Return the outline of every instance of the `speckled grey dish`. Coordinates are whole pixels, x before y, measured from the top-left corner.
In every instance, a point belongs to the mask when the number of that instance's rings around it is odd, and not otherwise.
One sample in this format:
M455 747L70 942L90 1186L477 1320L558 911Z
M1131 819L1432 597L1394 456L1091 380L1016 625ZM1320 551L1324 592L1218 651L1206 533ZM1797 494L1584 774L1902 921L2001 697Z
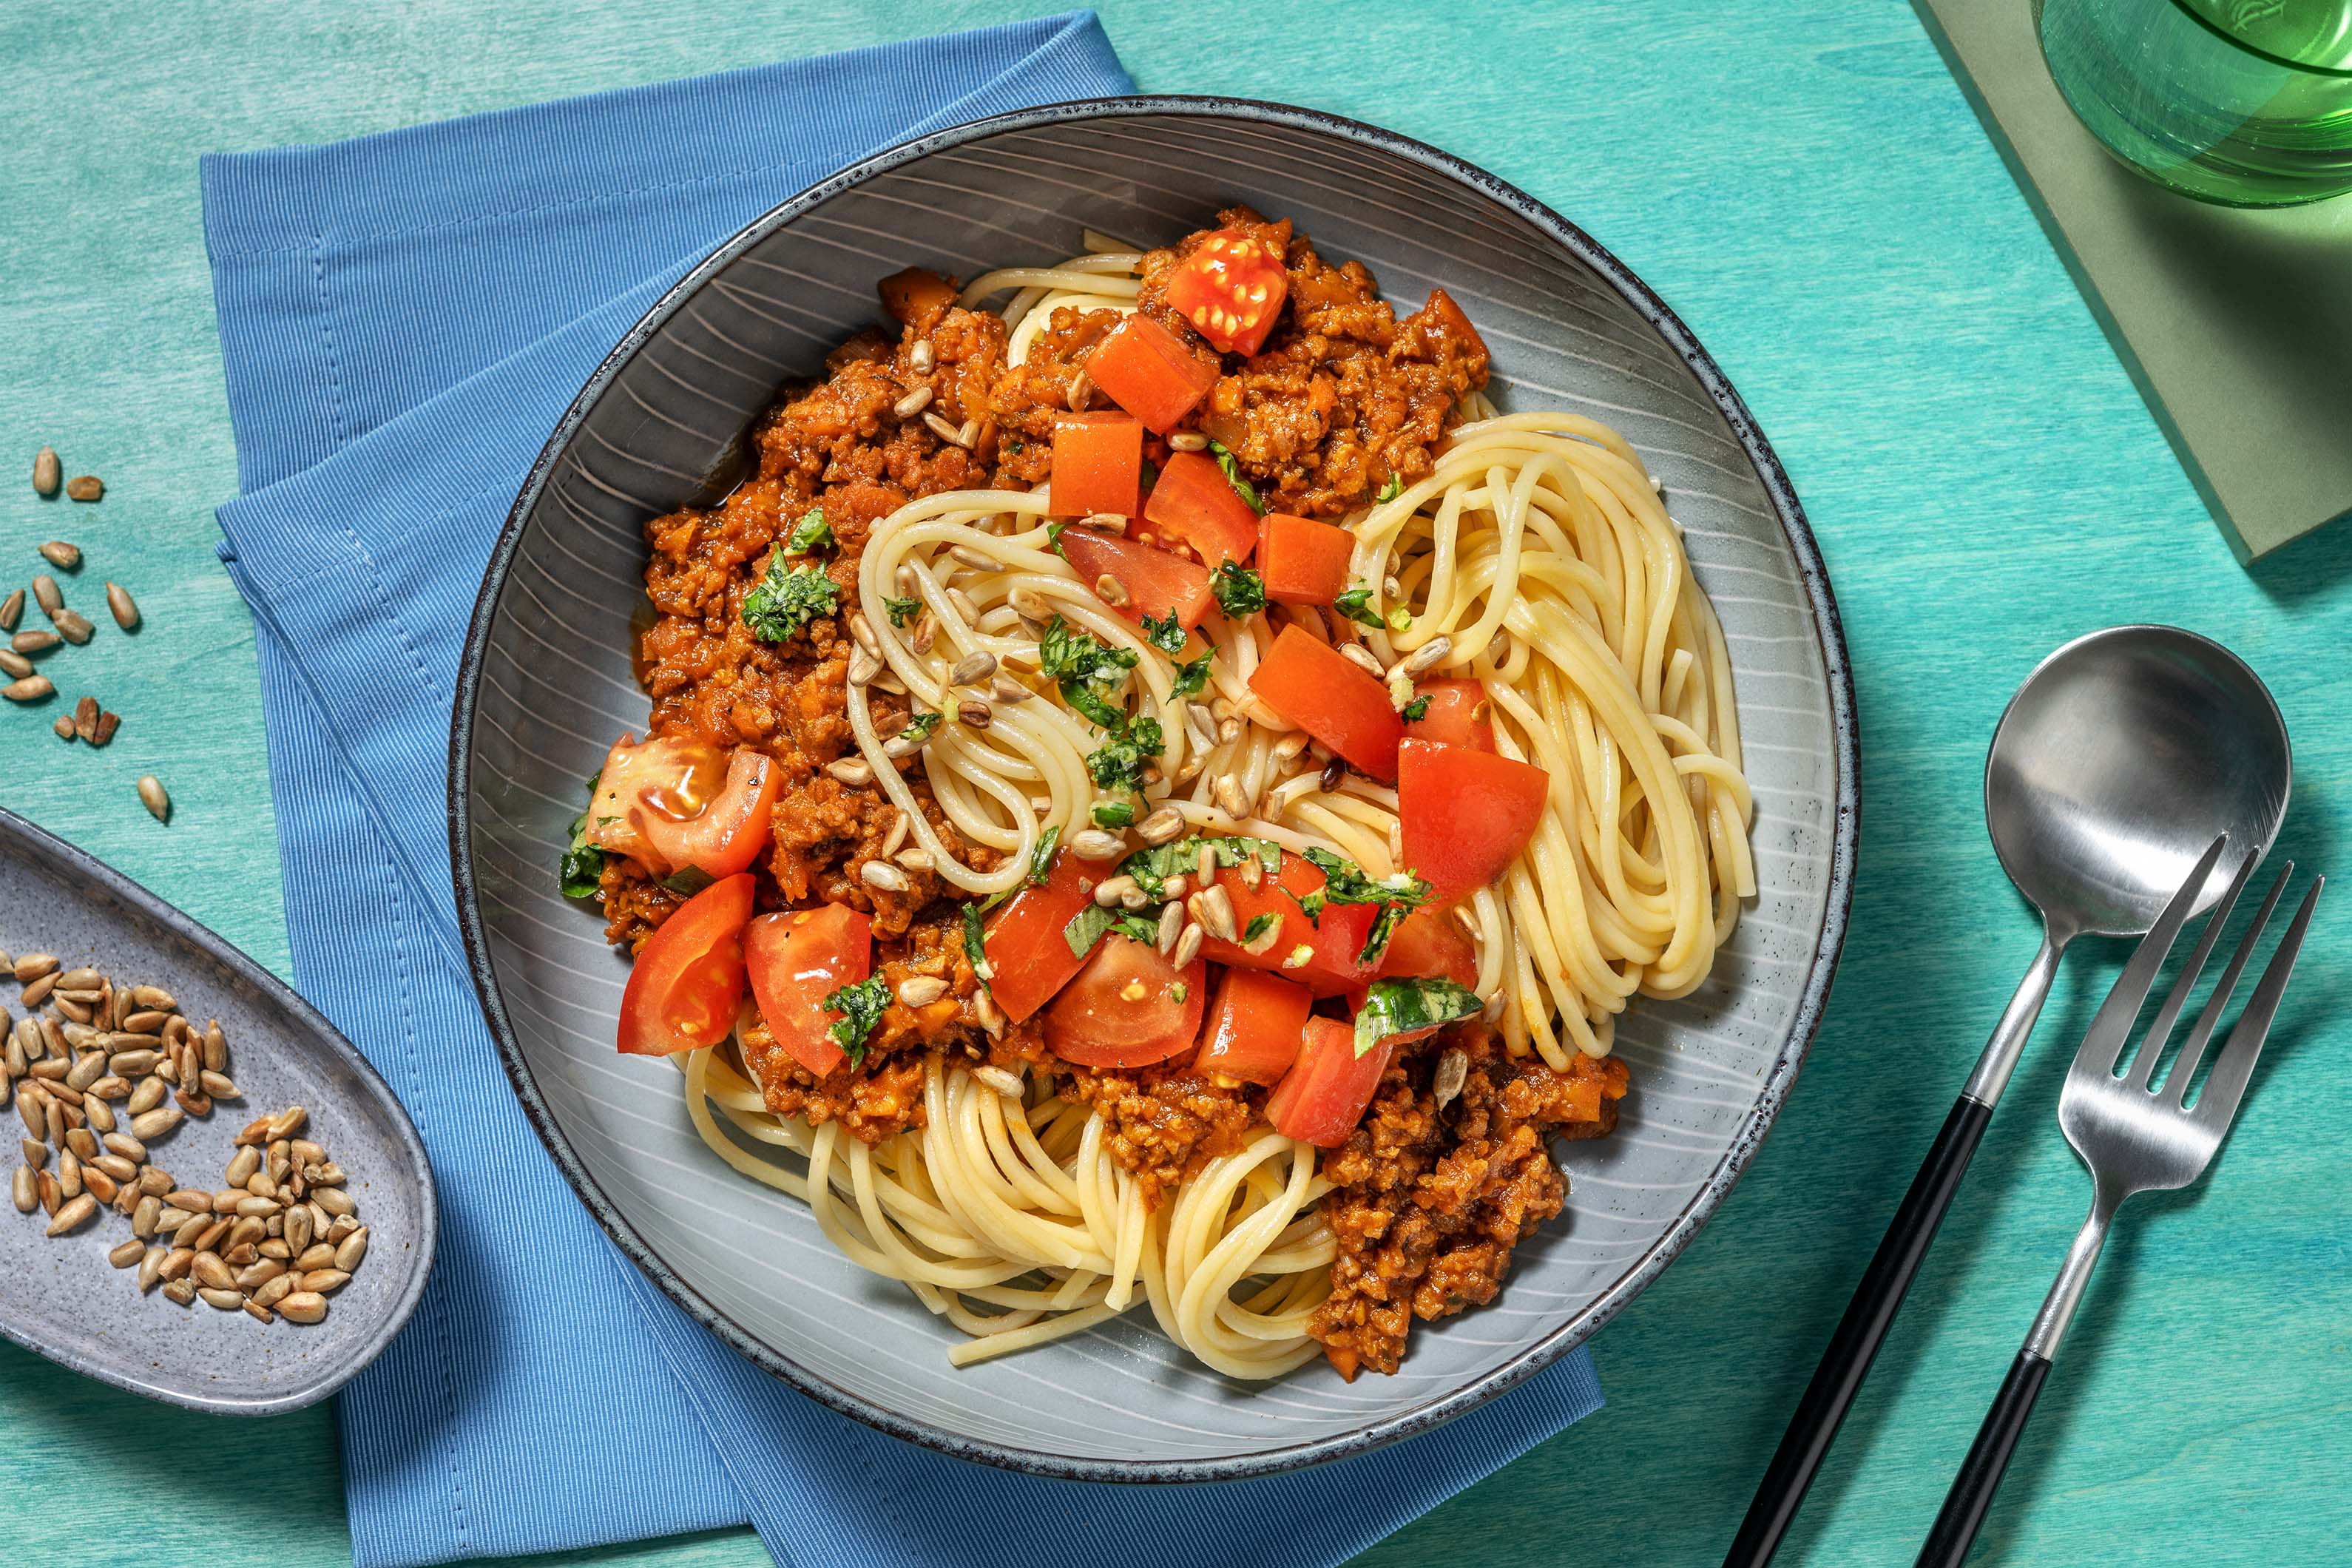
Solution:
M1521 1381L1586 1339L1675 1257L1736 1181L1784 1097L1818 1023L1846 921L1856 821L1856 732L1845 652L1820 558L1783 471L1720 372L1665 306L1594 241L1520 192L1424 145L1316 113L1235 100L1154 98L1054 107L970 123L883 153L785 203L721 247L652 310L583 388L524 486L488 571L462 668L452 742L453 854L459 912L484 1007L526 1108L583 1199L649 1277L730 1344L809 1394L890 1432L963 1457L1055 1475L1113 1480L1205 1479L1264 1473L1347 1455L1433 1426ZM1580 409L1618 426L1653 464L1727 631L1759 808L1754 837L1762 891L1704 989L1677 1003L1637 1005L1618 1033L1635 1085L1615 1137L1562 1147L1573 1182L1569 1211L1522 1248L1497 1302L1416 1332L1402 1373L1346 1383L1318 1363L1270 1387L1229 1383L1175 1352L1141 1310L1090 1333L961 1372L945 1361L954 1333L897 1283L868 1277L836 1254L799 1204L726 1171L690 1130L667 1064L617 1057L612 1040L626 964L602 943L599 920L559 897L552 870L583 787L614 736L646 721L629 658L648 517L722 491L736 472L740 435L784 381L814 375L834 343L877 318L876 279L912 263L961 275L1074 254L1087 227L1142 243L1168 243L1236 199L1296 220L1328 257L1360 258L1408 306L1443 283L1485 334L1504 406Z
M88 963L116 978L163 986L198 1024L217 1016L228 1041L240 1100L218 1102L207 1118L189 1118L149 1145L149 1158L186 1187L219 1189L238 1131L257 1115L299 1103L310 1110L307 1131L347 1173L347 1186L370 1233L366 1258L316 1325L269 1322L137 1290L133 1270L112 1268L105 1254L132 1237L130 1221L107 1207L74 1234L47 1238L47 1215L0 1207L0 1334L65 1366L149 1397L214 1413L261 1416L298 1409L327 1397L369 1364L406 1321L423 1291L434 1251L436 1197L425 1153L404 1111L380 1077L323 1016L238 949L102 863L6 811L0 809L0 950L54 952L67 968ZM0 988L0 1016L24 1016L14 981ZM24 1131L11 1100L7 1147Z

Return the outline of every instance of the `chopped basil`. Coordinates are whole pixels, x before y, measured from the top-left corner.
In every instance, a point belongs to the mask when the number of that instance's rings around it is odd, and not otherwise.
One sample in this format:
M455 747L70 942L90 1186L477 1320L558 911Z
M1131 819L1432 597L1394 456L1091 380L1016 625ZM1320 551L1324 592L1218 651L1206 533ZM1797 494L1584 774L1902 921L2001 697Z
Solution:
M1241 472L1234 454L1220 443L1213 440L1208 443L1208 448L1222 471L1239 497L1257 514L1264 515L1266 509L1255 487Z
M816 617L833 614L837 605L837 587L820 567L805 564L788 568L783 552L773 552L761 580L743 600L740 613L743 623L761 639L780 643L799 632Z
M1097 787L1105 791L1121 789L1140 795L1145 784L1144 770L1163 751L1163 735L1157 719L1144 717L1121 725L1114 735L1086 758L1088 773Z
M1360 1058L1390 1037L1434 1027L1476 1015L1484 1007L1476 994L1451 980L1391 978L1373 981L1354 1022L1354 1054Z
M936 731L941 721L941 714L937 711L910 712L908 722L896 739L919 741L928 740Z
M1268 876L1278 874L1283 852L1279 845L1269 839L1245 836L1210 837L1195 836L1131 853L1118 864L1118 873L1132 877L1148 897L1164 897L1166 881L1171 877L1189 874L1196 868L1201 848L1209 847L1216 865L1225 869L1239 866L1244 858L1255 857Z
M1270 912L1261 912L1252 918L1243 933L1242 945L1246 947L1256 942L1275 927L1280 918Z
M1392 473L1375 496L1375 504L1385 503L1397 498L1402 492L1403 485L1401 476Z
M604 851L589 843L586 835L590 815L584 811L572 822L570 840L559 861L559 889L565 898L583 899L596 896L600 890L600 879L605 858ZM587 790L593 805L602 772L588 780Z
M902 598L885 596L882 601L887 616L894 627L905 628L922 608L919 598Z
M1418 722L1425 717L1431 700L1428 695L1421 695L1406 704L1401 711L1402 718L1408 722Z
M698 867L688 866L677 870L662 879L662 885L671 891L690 897L710 886L716 879Z
M1189 985L1181 981L1172 982L1170 987L1170 997L1172 1002L1181 1005L1189 998Z
M791 556L804 555L817 549L831 549L836 545L836 539L821 508L813 506L796 522L780 553Z
M1334 602L1335 610L1355 623L1377 629L1384 626L1381 616L1368 606L1371 590L1369 586L1358 585L1339 595Z
M1176 667L1176 679L1171 689L1171 697L1180 700L1193 697L1204 690L1207 683L1209 666L1213 656L1213 652L1190 662L1179 662Z
M1221 563L1212 575L1212 590L1216 602L1225 615L1234 619L1242 619L1265 608L1266 597L1263 578L1255 572L1227 560Z
M1067 923L1063 935L1073 956L1084 959L1106 933L1116 931L1141 943L1157 943L1158 920L1141 914L1090 903Z
M1188 639L1188 633L1171 612L1164 617L1156 618L1147 612L1141 616L1141 624L1147 641L1171 656L1181 653Z
M963 949L969 963L976 977L984 984L992 980L994 971L985 953L984 937L980 907L967 901L961 910Z
M1028 870L1018 887L1042 887L1048 880L1056 846L1061 834L1061 826L1057 824L1047 826L1041 836L1032 855ZM1012 899L1016 889L1009 889L991 896L979 906L983 913Z
M1406 869L1381 879L1372 879L1342 857L1318 847L1309 847L1305 857L1325 873L1326 884L1297 900L1312 923L1319 924L1319 913L1328 903L1375 904L1381 908L1359 956L1359 963L1376 963L1399 923L1414 909L1428 901L1431 885Z
M842 1015L828 1027L828 1034L847 1054L851 1067L862 1066L871 1034L879 1022L891 999L890 988L882 974L877 973L856 984L837 989L824 998L824 1010Z
M1071 627L1057 615L1048 626L1040 644L1039 656L1042 674L1056 682L1065 703L1098 726L1116 732L1125 726L1125 716L1108 701L1108 695L1139 660L1133 650L1108 648L1086 633Z
M1122 828L1131 826L1135 819L1135 809L1130 802L1104 800L1095 802L1091 807L1090 816L1095 826L1104 828Z

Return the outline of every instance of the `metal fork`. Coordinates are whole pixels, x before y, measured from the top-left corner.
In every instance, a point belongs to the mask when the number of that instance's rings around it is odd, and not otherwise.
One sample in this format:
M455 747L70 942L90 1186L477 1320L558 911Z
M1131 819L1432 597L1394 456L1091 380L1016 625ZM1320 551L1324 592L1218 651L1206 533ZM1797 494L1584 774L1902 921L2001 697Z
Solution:
M2058 1112L2062 1130L2093 1176L2095 1194L2087 1217L1986 1417L1916 1560L1918 1568L1956 1568L1966 1558L2091 1275L2118 1205L2135 1192L2183 1188L2200 1176L2228 1133L2284 993L2325 881L2315 878L2231 1032L2194 1105L2183 1103L2218 1021L2294 871L2292 861L2277 877L2159 1088L2149 1083L2167 1040L2254 866L2248 856L2145 1035L2126 1075L2115 1070L2138 1013L2227 840L2217 838L2141 943L2095 1016L2065 1080Z

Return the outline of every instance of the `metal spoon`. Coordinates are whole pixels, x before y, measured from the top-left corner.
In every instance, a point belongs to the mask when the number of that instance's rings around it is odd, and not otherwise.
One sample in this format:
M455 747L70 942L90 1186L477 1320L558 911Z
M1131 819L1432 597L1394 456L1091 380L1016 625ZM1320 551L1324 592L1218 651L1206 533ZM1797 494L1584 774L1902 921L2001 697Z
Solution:
M1989 830L2003 869L2044 918L2044 940L1888 1228L1794 1414L1725 1563L1754 1568L1772 1558L1894 1319L2028 1039L2067 946L2082 934L2134 935L2147 931L2218 835L2228 833L2232 851L2214 866L2196 908L2221 898L2246 856L2259 858L2272 844L2286 808L2292 771L2289 741L2277 707L2255 674L2219 643L2175 627L2135 625L2090 634L2054 651L2024 681L2002 715L1987 760L1984 791Z

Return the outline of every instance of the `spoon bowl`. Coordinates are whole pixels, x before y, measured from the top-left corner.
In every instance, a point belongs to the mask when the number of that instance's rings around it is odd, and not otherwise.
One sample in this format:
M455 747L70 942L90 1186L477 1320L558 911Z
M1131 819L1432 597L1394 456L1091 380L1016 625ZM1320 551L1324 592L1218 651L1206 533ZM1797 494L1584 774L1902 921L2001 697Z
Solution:
M2176 627L2143 625L2110 628L2078 638L2051 654L2023 682L2003 714L1988 756L1984 785L1987 819L1996 854L2009 877L2044 916L2056 946L2079 934L2134 935L2147 930L2217 835L2228 833L2232 849L2215 867L2196 907L2205 909L2224 891L2242 861L2266 853L2284 818L2290 789L2291 752L2284 721L2265 687L2242 660L2214 641Z

